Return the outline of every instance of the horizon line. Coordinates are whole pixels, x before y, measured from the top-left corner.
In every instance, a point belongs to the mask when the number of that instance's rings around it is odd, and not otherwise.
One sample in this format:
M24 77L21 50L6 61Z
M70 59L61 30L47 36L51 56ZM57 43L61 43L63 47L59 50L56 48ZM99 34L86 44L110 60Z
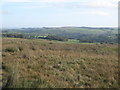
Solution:
M14 29L18 28L16 29L20 28L18 29L25 28L60 28L73 27L79 27L82 28L84 27L88 28L86 27L91 28L118 28L118 26L40 26L42 27L34 26L29 26L25 27L2 27L2 29Z

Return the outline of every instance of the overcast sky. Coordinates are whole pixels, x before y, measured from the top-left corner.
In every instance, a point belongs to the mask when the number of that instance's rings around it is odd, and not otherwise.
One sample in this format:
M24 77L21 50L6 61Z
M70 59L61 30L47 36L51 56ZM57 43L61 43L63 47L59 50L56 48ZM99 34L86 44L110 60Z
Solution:
M44 27L46 26L51 27L60 26L58 27L65 26L83 26L108 27L113 27L113 26L117 27L118 23L118 1L120 0L3 0L2 7L2 9L0 9L0 15L2 15L2 20L3 28L12 28L31 27Z

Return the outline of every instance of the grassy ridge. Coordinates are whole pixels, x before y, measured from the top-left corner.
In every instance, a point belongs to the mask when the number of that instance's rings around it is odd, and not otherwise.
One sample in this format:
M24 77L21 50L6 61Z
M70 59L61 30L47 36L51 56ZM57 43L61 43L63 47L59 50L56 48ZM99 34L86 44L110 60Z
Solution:
M63 39L61 40L74 39L78 42L77 40L81 41L79 42L87 43L85 42L90 43L118 43L118 32L117 28L100 28L84 27L60 27L54 28L50 27L52 28L42 27L44 28L28 28L12 29L3 29L2 34L3 37L14 37L31 39L35 38L38 39L47 37L48 40L48 36L52 38L53 40L56 39L56 38L60 40ZM54 39L53 38L54 36Z
M105 44L80 44L74 43L58 42L43 40L18 39L12 38L3 38L3 50L2 48L3 54L2 52L3 60L3 86L6 87L11 87L36 88L44 88L48 87L55 88L65 87L70 88L88 88L86 87L95 88L103 88L114 87L118 87L117 80L118 80L117 75L118 60L117 55L117 49L118 51L117 45Z
M19 30L15 29L6 29L4 30L9 32L10 31L14 33L18 32L16 33L20 32L27 33L42 34L47 34L52 33L50 34L55 33L56 34L68 32L66 33L74 33L89 34L102 34L110 32L114 34L118 34L118 32L117 28L99 28L85 27L60 27L54 28L50 27L46 28L48 27L45 27L41 28L27 28L17 29Z

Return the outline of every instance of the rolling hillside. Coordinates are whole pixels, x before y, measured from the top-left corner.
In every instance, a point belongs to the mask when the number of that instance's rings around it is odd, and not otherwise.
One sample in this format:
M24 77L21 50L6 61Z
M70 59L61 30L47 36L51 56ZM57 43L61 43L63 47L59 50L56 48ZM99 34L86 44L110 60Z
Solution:
M80 44L74 43L58 42L38 39L34 40L27 39L7 38L3 38L3 44L2 53L3 61L2 59L3 79L3 87L20 88L72 88L117 88L118 86L118 55L117 57L118 49L117 44Z
M100 28L84 27L59 27L55 28L54 26L54 28L50 27L52 28L48 27L45 27L41 28L29 28L13 29L3 29L3 37L5 36L6 38L6 34L23 34L27 36L29 36L33 38L45 37L49 35L51 35L63 37L70 39L80 40L80 42L86 42L101 43L107 43L105 42L112 43L118 43L118 32L117 28Z

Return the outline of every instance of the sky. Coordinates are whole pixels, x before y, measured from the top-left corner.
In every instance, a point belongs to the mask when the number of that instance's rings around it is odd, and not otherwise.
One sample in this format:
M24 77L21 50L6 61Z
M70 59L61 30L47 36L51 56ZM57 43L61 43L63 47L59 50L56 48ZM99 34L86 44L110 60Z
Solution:
M0 10L0 14L2 21L2 27L5 28L18 28L39 27L56 27L71 26L82 27L80 26L97 27L117 27L118 25L118 1L120 0L3 0L1 4L0 5L1 6Z

